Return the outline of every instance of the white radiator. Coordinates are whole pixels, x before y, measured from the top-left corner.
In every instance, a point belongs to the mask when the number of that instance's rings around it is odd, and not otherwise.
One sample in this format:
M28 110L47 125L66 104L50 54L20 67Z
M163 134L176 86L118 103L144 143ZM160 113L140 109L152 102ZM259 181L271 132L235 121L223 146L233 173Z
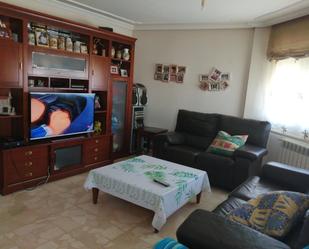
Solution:
M279 162L291 165L292 166L298 167L300 168L309 169L309 144L304 142L291 140L291 139L284 138L279 140L281 140L281 146L279 154Z

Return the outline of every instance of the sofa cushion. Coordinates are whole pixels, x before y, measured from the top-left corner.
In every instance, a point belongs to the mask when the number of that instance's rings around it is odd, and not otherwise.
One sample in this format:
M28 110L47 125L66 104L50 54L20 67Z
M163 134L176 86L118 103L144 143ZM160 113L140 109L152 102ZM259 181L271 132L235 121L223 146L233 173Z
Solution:
M249 136L247 142L254 145L265 148L267 143L269 134L271 127L270 123L269 122L253 120L251 119L244 119L230 116L222 115L219 127L219 130L223 130L233 135L238 134L248 134Z
M244 204L246 203L246 201L238 198L233 197L229 197L228 199L217 206L213 211L215 213L223 217L224 217L228 214L233 210L240 207Z
M295 225L301 220L309 206L309 196L301 193L285 191L278 191L267 194L263 194L254 199L249 200L248 202L230 212L226 217L230 220L243 224L263 233L276 238L284 238Z
M196 158L196 162L194 167L201 170L205 170L208 174L211 185L213 185L229 189L230 188L229 186L233 185L234 160L230 157L227 157L210 153L206 152L204 152L199 154Z
M166 151L166 160L181 164L187 166L193 166L197 155L202 152L202 151L193 147L184 145L170 145L172 146L167 146Z
M217 130L219 119L219 115L217 114L209 114L203 113L184 110L179 110L177 118L177 123L175 131L178 132L188 133L197 136L208 137L212 137L212 138L216 136L218 130Z
M248 179L242 184L232 191L229 196L230 196L242 199L246 201L255 198L260 195L263 194L274 191L284 190L288 190L289 189L285 186L276 184L272 182L262 179L261 178L257 176L253 176Z
M219 131L216 137L211 144L207 150L207 152L213 153L216 154L228 156L232 156L235 150L239 148L244 145L248 137L248 135L231 135L226 132L222 131Z

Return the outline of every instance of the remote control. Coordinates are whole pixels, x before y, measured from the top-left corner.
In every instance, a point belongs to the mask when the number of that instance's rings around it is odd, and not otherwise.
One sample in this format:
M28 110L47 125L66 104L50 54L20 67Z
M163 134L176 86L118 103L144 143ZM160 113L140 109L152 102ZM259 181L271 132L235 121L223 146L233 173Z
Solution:
M169 187L171 185L168 183L157 179L153 179L153 181L162 185L166 187Z

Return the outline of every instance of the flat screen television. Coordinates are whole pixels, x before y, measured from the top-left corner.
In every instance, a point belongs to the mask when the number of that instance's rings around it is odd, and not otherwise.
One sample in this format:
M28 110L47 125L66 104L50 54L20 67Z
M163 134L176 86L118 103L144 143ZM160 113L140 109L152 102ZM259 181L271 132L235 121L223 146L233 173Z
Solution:
M47 138L94 132L93 131L94 117L94 104L95 94L81 93L54 93L32 92L30 94L30 121L31 125L30 130L30 140L42 139Z

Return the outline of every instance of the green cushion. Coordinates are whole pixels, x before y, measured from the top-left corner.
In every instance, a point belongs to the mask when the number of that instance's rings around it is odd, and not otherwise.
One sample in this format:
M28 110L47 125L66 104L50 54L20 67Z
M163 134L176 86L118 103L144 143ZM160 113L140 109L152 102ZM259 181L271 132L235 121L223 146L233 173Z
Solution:
M234 151L240 147L244 145L248 137L248 135L235 135L233 136L223 131L219 131L216 137L213 141L211 145L209 147L207 151L208 152L221 155L229 156L233 155Z
M295 192L283 191L277 191L261 195L254 199L251 199L240 207L233 210L227 215L228 219L248 226L263 233L276 238L282 238L287 235L294 225L300 222L306 211L309 207L309 195Z

